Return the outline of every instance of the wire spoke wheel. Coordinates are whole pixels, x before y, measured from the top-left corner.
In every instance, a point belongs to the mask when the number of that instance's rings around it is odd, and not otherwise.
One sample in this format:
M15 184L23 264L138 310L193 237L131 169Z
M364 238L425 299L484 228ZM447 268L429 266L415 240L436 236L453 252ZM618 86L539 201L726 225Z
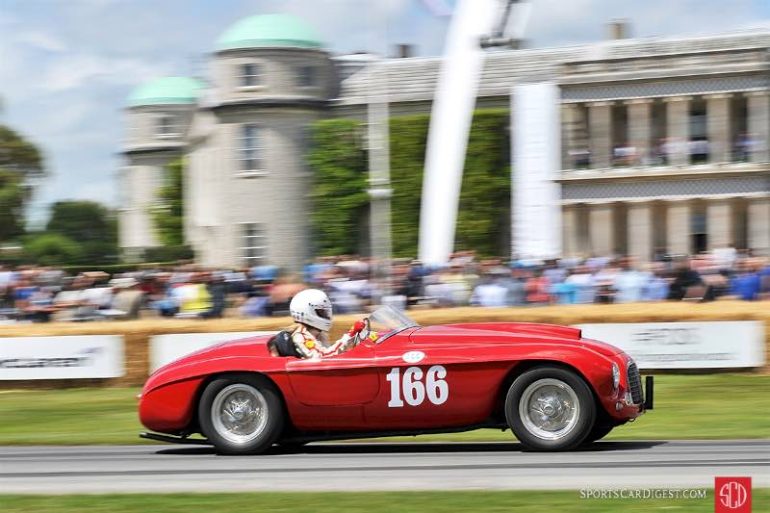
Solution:
M557 379L547 378L536 381L526 388L519 403L519 414L527 430L539 438L546 440L557 440L564 437L573 430L580 414L580 405L575 391L567 384Z
M233 384L223 389L214 399L211 411L213 425L219 434L224 438L233 443L240 444L248 443L264 431L268 418L268 407L264 396L252 386L245 384Z

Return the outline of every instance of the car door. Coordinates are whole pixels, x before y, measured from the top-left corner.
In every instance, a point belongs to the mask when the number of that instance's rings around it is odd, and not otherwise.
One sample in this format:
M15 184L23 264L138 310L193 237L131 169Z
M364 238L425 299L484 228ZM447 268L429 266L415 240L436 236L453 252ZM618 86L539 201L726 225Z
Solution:
M378 397L380 384L374 365L374 348L362 344L342 354L318 360L304 359L292 360L285 365L291 389L298 404L291 406L292 419L297 428L310 430L325 429L364 429L363 405L373 401Z
M499 392L500 383L511 365L507 362L487 362L482 355L475 355L462 344L457 344L446 340L421 338L418 343L411 340L409 332L377 345L375 358L379 383L379 393L376 400L364 406L364 414L368 425L378 429L425 429L472 425L486 421L492 412Z

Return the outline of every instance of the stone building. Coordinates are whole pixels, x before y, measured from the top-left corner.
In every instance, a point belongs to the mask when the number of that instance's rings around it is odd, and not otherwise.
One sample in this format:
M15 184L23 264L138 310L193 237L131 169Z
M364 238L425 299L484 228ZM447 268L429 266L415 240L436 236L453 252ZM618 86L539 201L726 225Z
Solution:
M508 107L513 84L549 80L561 86L563 167L561 182L565 255L631 254L643 261L664 253L692 253L730 245L770 255L770 28L690 38L608 40L586 45L489 52L477 97L477 107ZM274 15L246 18L222 34L212 55L210 82L197 101L163 103L138 89L129 102L129 124L135 133L123 148L128 162L123 171L127 200L121 218L121 243L125 249L154 244L145 207L153 201L149 184L158 179L161 159L184 152L188 155L185 232L201 263L208 265L274 264L297 269L307 257L310 237L306 196L311 176L303 157L307 147L307 126L320 117L354 117L365 121L373 84L385 85L391 115L429 112L440 62L438 58L371 59L330 56L310 27L294 17ZM167 114L177 116L180 137L162 137L160 120Z
M120 194L122 201L119 218L119 243L127 258L140 257L143 250L158 244L151 222L151 207L157 203L157 192L163 182L165 165L185 154L188 144L186 137L195 111L202 83L186 77L166 77L149 82L136 89L129 98L126 113L126 135L123 147L125 164L120 173Z

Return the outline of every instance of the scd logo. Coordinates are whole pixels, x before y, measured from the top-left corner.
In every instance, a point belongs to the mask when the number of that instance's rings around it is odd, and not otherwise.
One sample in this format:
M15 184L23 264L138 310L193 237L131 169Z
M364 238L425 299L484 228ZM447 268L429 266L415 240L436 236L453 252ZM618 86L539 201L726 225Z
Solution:
M715 513L751 513L751 477L715 477Z

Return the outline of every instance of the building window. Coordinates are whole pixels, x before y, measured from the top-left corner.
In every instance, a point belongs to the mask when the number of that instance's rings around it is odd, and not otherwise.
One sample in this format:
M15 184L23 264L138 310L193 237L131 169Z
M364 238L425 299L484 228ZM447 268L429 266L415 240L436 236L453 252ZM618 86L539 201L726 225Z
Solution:
M239 68L239 81L240 87L252 87L261 85L262 79L261 66L254 63L241 64Z
M312 149L312 144L313 140L312 135L312 130L309 125L298 128L297 135L297 147L300 160L299 167L300 172L305 173L313 172L309 162L310 153Z
M243 263L247 266L252 267L263 263L266 257L267 245L267 240L263 224L257 223L245 223L241 225L241 252Z
M238 154L240 172L252 172L259 171L262 167L261 159L263 150L262 143L262 131L258 125L254 124L246 124L241 127L240 141Z
M317 77L316 68L313 66L300 66L297 71L297 85L300 87L313 87L317 85Z
M156 135L160 138L171 138L180 137L182 130L177 117L175 116L166 114L158 116L156 123Z

